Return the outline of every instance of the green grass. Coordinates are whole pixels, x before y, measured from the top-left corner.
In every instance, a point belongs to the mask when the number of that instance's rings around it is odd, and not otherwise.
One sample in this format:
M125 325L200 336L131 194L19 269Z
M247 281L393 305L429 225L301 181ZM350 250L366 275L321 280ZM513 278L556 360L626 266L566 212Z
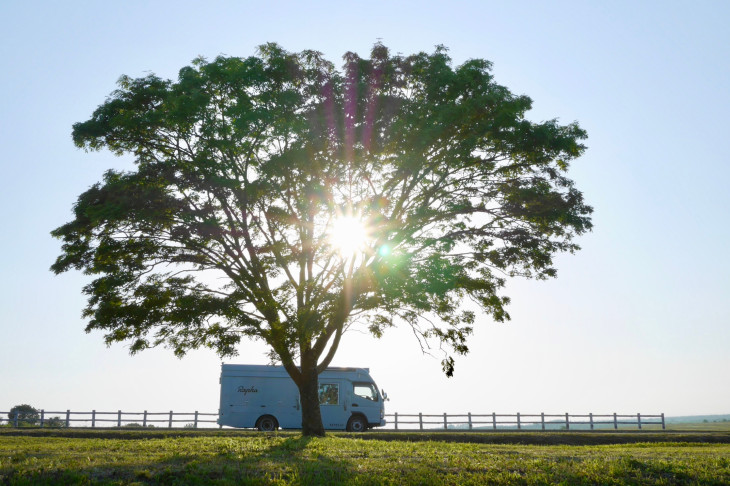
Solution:
M694 431L730 431L730 422L692 422L688 423L667 423L667 430Z
M236 431L184 431L60 430L31 430L0 431L0 484L394 484L718 484L730 484L730 434L721 432L704 434L675 432L659 433L558 433L413 433L331 434L325 438L306 439L295 433L262 434Z

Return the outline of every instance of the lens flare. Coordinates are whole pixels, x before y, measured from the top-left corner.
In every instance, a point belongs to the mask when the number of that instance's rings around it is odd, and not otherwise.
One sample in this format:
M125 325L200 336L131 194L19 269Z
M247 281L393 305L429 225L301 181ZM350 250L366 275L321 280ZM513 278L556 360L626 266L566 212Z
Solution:
M328 239L333 248L343 256L348 257L358 252L362 251L367 247L368 237L368 232L363 222L358 218L351 216L343 216L334 221L330 229Z

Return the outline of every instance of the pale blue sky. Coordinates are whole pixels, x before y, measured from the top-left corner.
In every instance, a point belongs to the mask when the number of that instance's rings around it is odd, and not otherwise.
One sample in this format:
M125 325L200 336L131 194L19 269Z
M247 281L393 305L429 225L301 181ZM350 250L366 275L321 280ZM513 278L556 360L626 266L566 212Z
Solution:
M129 358L122 344L106 349L101 333L85 334L81 317L83 275L69 273L56 278L48 269L61 248L48 232L71 218L71 204L109 168L128 168L131 159L76 150L70 136L72 123L85 120L114 88L119 75L143 76L150 71L169 78L198 55L251 55L259 44L273 40L289 50L317 49L337 63L348 49L365 56L378 38L393 51L408 54L446 44L456 64L475 57L492 60L497 81L534 99L533 120L579 121L589 134L587 154L574 163L571 174L595 211L595 231L580 240L583 251L559 258L559 279L545 282L515 281L510 284L512 322L500 326L483 318L470 344L471 355L458 361L455 379L443 378L438 359L423 355L407 330L390 331L380 342L359 333L347 336L334 364L368 366L377 382L389 392L388 412L595 412L691 414L730 413L730 335L728 242L730 97L730 2L457 2L293 2L148 2L14 1L0 1L0 159L3 187L0 204L4 210L0 243L0 412L22 402L44 409L217 411L219 360L212 352L199 351L180 361L164 348ZM261 345L246 343L237 362L266 363Z

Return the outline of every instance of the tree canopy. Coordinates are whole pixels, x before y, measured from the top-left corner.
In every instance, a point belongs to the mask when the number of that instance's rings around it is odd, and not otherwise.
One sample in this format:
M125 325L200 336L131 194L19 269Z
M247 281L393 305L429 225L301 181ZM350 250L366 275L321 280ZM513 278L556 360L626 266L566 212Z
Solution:
M381 43L374 46L369 60L347 52L340 70L316 51L288 52L275 44L265 44L255 56L200 59L181 69L176 82L151 75L140 78L121 77L117 88L87 121L73 125L73 140L78 147L134 156L135 171L111 171L77 199L73 220L51 233L64 241L62 252L51 269L57 273L78 268L94 278L86 287L88 330L104 330L107 343L130 342L132 353L164 343L180 356L192 348L211 347L222 356L234 355L241 338L263 339L299 386L311 379L306 370L321 371L331 362L345 329L359 322L377 337L393 325L409 325L423 340L435 340L446 350L442 369L452 375L455 355L468 352L467 339L478 317L462 305L467 299L497 322L507 319L508 298L500 293L509 276L554 277L553 255L578 249L573 237L591 229L590 208L567 175L568 163L584 151L585 132L576 123L534 122L524 118L532 101L494 82L489 61L474 59L454 67L445 48L409 56L393 55Z
M8 424L17 424L19 426L32 426L37 424L40 419L40 415L39 411L30 405L26 404L21 404L12 407L8 413Z

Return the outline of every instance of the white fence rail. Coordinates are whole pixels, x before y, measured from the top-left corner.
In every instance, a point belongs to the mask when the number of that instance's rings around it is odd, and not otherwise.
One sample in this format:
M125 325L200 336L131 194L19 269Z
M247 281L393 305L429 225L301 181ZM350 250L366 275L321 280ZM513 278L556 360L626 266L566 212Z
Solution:
M466 430L595 430L635 428L641 429L646 426L666 428L664 413L654 415L646 414L568 414L520 414L474 414L470 413L462 414L404 414L386 414L387 429L396 430L448 430L453 431ZM186 412L124 412L120 410L113 412L96 411L84 412L39 410L37 416L28 418L21 412L10 416L10 412L0 412L0 425L48 427L132 427L205 428L217 427L218 413Z
M186 412L147 412L124 412L120 410L113 412L106 412L93 410L89 412L61 411L51 411L39 410L37 417L29 418L21 412L16 412L13 417L7 412L0 412L0 425L5 423L14 427L27 425L43 427L108 427L118 427L127 426L180 428L187 427L196 428L209 427L213 424L217 426L218 413Z
M386 415L389 424L396 430L432 430L436 429L451 430L584 430L611 429L617 430L626 426L641 429L647 426L661 426L662 431L666 429L664 413L654 415L637 413L638 414L568 414L523 414L519 413L513 414L469 414L403 414L395 413Z

